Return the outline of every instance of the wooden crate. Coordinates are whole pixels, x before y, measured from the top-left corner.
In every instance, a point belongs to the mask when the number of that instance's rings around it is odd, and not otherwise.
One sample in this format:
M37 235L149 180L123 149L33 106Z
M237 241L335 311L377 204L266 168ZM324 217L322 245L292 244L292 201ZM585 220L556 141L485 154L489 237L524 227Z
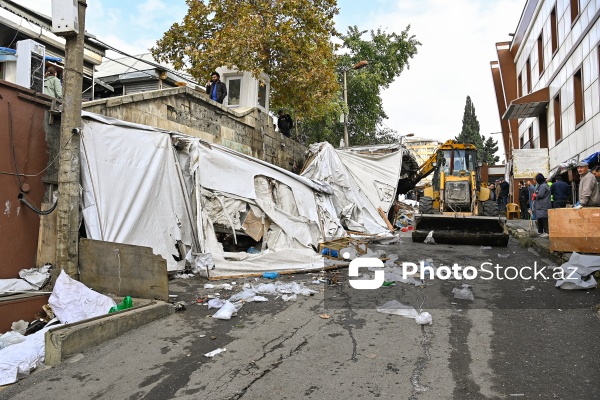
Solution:
M549 228L550 250L560 252L574 252L583 253L600 254L600 207L591 207L589 208L573 209L565 208L549 210Z
M347 237L335 239L327 242L319 243L318 250L320 254L324 248L332 249L338 251L338 258L326 255L322 256L331 259L343 259L342 254L339 254L340 250L348 247L352 247L356 250L358 255L363 255L367 253L367 242L358 239Z

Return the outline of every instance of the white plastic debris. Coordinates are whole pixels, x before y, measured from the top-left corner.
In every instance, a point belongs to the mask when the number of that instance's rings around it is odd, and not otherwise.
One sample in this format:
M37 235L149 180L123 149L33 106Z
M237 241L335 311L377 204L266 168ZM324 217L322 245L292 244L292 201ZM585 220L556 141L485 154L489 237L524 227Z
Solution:
M582 255L578 253L573 252L570 257L568 262L561 265L562 269L569 272L574 269L579 275L583 276L587 276L591 274L596 271L600 270L600 255Z
M254 296L253 300L251 301L258 302L266 302L269 300L265 297L261 296Z
M435 239L434 241L433 235L434 231L430 231L424 241L425 244L435 244Z
M219 354L226 351L226 348L219 348L203 355L206 357L211 358L218 354Z
M493 248L490 246L482 246L481 245L480 250L490 250Z
M10 278L12 279L0 279L0 293L21 292L35 291L37 288L22 279Z
M24 269L19 272L19 277L21 278L39 290L50 278L49 270L51 266L49 263L39 268Z
M211 317L218 319L227 320L231 319L232 315L238 311L241 307L243 305L235 303L237 304L235 304L230 302L231 301L226 301L225 304Z
M510 257L510 253L499 253L498 256L500 258L506 258Z
M256 295L257 294L254 290L248 289L244 289L244 290L240 292L235 294L229 298L229 301L233 303L234 302L242 300L245 301L253 301L253 299Z
M232 290L233 288L231 284L225 283L221 285L218 287L225 290Z
M63 323L71 323L98 316L107 314L110 309L116 305L115 301L109 297L94 291L83 284L73 279L66 274L63 269L57 279L51 296L48 302L56 317Z
M535 286L529 286L531 287L524 288L523 291L530 291L535 290Z
M397 315L409 318L417 318L418 314L414 307L407 305L405 305L396 300L391 300L376 309L376 311L381 313Z
M208 309L216 308L217 309L221 308L226 302L225 300L219 299L209 299L208 304Z
M471 290L471 286L466 284L462 284L460 288L454 288L453 290L454 298L458 299L469 300L473 301L475 299Z
M289 295L285 294L283 295L282 296L282 300L286 302L289 301L293 301L297 299L297 295L295 294L293 294Z
M11 345L23 342L24 341L26 337L22 334L18 332L14 331L9 331L0 336L0 349L2 349Z
M567 270L564 275L566 279L561 280L557 280L556 287L566 290L584 290L594 288L598 285L593 275L589 275L586 281L581 275L576 272L572 272Z
M20 321L13 322L11 326L12 331L16 332L22 335L24 335L28 326L28 324L27 322L23 320L18 320Z
M431 325L432 323L432 317L430 313L428 312L422 312L417 316L415 320L417 324L424 325Z
M215 288L215 285L213 284L205 284L204 287L204 289L211 289Z

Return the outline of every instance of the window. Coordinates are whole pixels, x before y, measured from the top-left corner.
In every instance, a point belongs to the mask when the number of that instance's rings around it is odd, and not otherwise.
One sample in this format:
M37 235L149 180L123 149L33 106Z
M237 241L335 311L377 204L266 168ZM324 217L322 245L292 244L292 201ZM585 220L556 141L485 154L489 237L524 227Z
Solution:
M524 140L524 135L520 137L520 147L518 148L522 149L526 147L523 146L525 145Z
M538 69L540 77L543 74L544 70L544 62L543 41L543 30L541 34L540 32L540 35L537 40L538 60Z
M259 80L258 85L258 103L261 107L266 108L267 87L265 83Z
M538 118L538 124L540 135L540 148L548 148L548 140L549 142L548 133L547 119L547 115L544 111Z
M557 94L553 101L554 115L555 142L557 143L562 139L561 124L561 103L560 94Z
M582 67L573 75L574 95L575 119L576 127L584 121L584 106L583 99L584 95L582 75Z
M573 24L577 19L579 15L580 11L579 0L570 0L571 12L571 23Z
M551 38L552 54L555 54L558 49L557 25L556 7L554 7L551 12L550 18L551 26Z
M227 79L227 105L231 107L236 107L240 106L241 81L242 81L241 77L232 77Z
M527 88L527 94L531 93L532 86L531 79L531 65L530 58L528 58L526 62L526 68Z
M523 96L522 89L523 85L522 84L522 75L521 72L518 76L518 96L519 98Z
M531 124L528 129L528 141L530 145L530 148L535 148L533 138L533 127Z

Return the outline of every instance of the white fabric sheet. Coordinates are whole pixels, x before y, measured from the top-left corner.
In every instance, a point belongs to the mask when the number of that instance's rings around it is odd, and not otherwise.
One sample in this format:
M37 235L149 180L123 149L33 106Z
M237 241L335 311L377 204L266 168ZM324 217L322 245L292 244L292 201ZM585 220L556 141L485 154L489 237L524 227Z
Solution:
M166 259L169 271L180 269L172 255L178 255L177 239L187 245L192 245L192 221L186 207L186 201L181 180L178 172L170 135L160 131L104 124L93 119L85 119L81 143L82 176L84 218L88 235L91 239L149 247Z

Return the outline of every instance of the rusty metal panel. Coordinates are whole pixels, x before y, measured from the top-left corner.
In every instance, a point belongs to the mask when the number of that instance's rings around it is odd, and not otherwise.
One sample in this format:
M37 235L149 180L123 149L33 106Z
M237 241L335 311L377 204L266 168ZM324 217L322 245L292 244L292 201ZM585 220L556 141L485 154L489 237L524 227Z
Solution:
M48 163L48 148L45 137L44 124L45 112L48 108L48 96L38 96L32 91L4 81L0 79L0 278L17 278L19 269L35 267L40 218L36 213L25 207L19 202L18 197L22 190L30 203L39 208L44 198L43 171ZM14 175L17 171L21 176Z

